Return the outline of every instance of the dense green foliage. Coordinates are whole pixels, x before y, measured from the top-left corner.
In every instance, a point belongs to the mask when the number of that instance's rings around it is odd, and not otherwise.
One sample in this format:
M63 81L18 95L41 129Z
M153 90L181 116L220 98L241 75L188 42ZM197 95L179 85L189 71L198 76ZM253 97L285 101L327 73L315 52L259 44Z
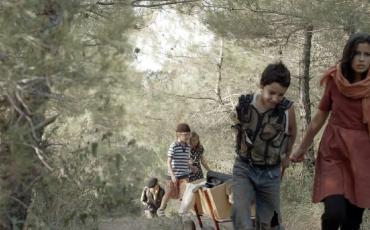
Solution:
M0 91L0 229L96 229L100 218L124 216L122 224L131 229L143 229L152 224L152 229L174 229L180 226L178 217L154 221L140 221L141 210L139 198L145 179L150 176L158 176L162 183L166 172L166 155L169 144L175 140L175 125L184 121L200 134L211 169L230 173L233 161L233 133L230 127L229 113L234 107L239 94L258 90L259 75L266 64L280 59L286 62L295 78L287 96L294 100L298 97L299 56L301 52L302 30L307 23L312 23L317 31L314 36L311 67L312 85L310 89L313 105L317 103L321 90L317 83L320 72L340 56L342 44L350 30L368 28L368 9L366 4L344 2L338 5L335 1L213 1L209 2L197 1L184 5L152 9L131 7L129 1L25 0L17 1L3 0L0 4ZM311 176L299 167L288 169L283 185L283 205L287 226L318 226L321 208L310 203ZM146 54L162 65L160 69L137 68L136 64Z

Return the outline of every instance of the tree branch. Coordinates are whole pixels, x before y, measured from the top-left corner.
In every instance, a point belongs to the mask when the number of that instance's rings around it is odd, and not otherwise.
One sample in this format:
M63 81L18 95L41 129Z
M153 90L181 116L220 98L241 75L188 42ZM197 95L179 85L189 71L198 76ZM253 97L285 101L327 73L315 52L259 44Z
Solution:
M12 97L13 96L11 96L7 93L6 92L6 96L8 100L12 106L21 116L25 117L29 124L30 124L31 128L32 135L36 141L40 141L40 140L37 136L35 132L33 123L31 118L20 109L16 104Z
M97 5L101 5L106 6L113 5L116 3L112 2L107 2L97 1L96 3Z
M32 113L25 102L24 101L22 97L20 96L18 90L17 92L16 90L15 95L17 99L21 104L26 111L26 114L31 116L32 114Z
M144 0L135 0L131 2L131 5L134 7L142 7L151 8L163 6L168 5L183 4L197 2L201 0L180 0L176 1L164 0L159 0L160 3L154 3L153 5L153 2L157 2L154 0L150 1ZM149 2L149 4L141 3L143 2Z
M43 121L34 126L34 131L36 131L45 127L50 124L54 122L59 115L55 115L51 117L46 119Z
M190 99L203 100L209 100L213 101L218 102L218 100L214 98L210 97L199 97L191 96L183 95L179 95L175 94L174 96L184 98Z
M50 172L54 171L54 169L44 160L44 156L42 154L42 150L36 146L32 145L30 145L35 151L36 154L39 159L42 163Z
M23 202L17 198L13 196L9 195L7 196L11 197L9 198L15 201L21 205L26 209L28 209L28 206Z

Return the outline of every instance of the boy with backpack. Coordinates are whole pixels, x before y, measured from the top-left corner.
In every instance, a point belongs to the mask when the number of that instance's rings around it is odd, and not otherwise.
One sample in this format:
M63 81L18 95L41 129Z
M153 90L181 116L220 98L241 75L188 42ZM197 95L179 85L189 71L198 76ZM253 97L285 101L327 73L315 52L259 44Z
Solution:
M263 72L260 81L260 94L253 94L243 95L239 97L239 102L236 108L236 123L233 127L237 130L236 145L236 150L237 156L233 168L233 206L232 217L234 229L243 230L250 230L254 229L251 217L251 205L254 200L256 201L256 229L266 230L269 229L283 229L281 223L280 200L280 189L281 173L289 162L289 158L296 135L296 122L294 108L291 101L287 100L284 96L290 84L290 72L284 64L280 62L273 64L269 64Z
M181 199L187 183L189 179L190 169L189 163L190 157L190 150L191 148L189 144L190 134L190 128L188 124L184 123L179 123L176 129L176 141L171 144L169 148L167 156L168 156L167 164L168 170L168 174L166 183L165 194L162 200L161 206L157 211L157 216L162 216L165 214L164 211L168 203L169 199Z

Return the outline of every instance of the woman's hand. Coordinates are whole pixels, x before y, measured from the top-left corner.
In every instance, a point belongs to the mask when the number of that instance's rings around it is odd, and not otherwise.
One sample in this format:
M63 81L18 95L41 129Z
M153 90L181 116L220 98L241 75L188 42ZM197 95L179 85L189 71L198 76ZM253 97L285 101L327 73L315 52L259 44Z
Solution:
M292 153L289 158L293 162L301 162L304 160L304 156L305 154L308 150L313 141L315 136L325 123L329 115L329 111L324 111L319 109L311 121L307 129L307 131L302 140L302 141L297 150Z
M298 149L298 150L292 153L289 158L292 162L301 162L305 159L304 158L306 151L301 150L303 149Z
M290 161L291 160L287 157L286 157L282 160L281 165L282 163L282 168L284 168L284 169L289 167Z
M283 178L285 171L285 169L289 167L289 159L290 158L286 157L282 160L281 166L280 177L281 180Z

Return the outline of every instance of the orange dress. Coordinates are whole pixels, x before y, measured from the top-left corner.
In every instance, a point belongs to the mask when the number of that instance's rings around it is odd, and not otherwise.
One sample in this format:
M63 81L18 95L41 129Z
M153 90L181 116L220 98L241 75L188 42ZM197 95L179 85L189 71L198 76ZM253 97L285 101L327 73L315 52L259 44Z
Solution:
M320 110L331 112L328 123L322 137L317 156L316 163L313 196L313 202L320 202L327 196L338 194L343 195L353 204L362 208L370 208L370 140L367 126L363 122L362 104L360 99L351 99L341 94L333 80L331 79L327 81L325 92L319 106Z

